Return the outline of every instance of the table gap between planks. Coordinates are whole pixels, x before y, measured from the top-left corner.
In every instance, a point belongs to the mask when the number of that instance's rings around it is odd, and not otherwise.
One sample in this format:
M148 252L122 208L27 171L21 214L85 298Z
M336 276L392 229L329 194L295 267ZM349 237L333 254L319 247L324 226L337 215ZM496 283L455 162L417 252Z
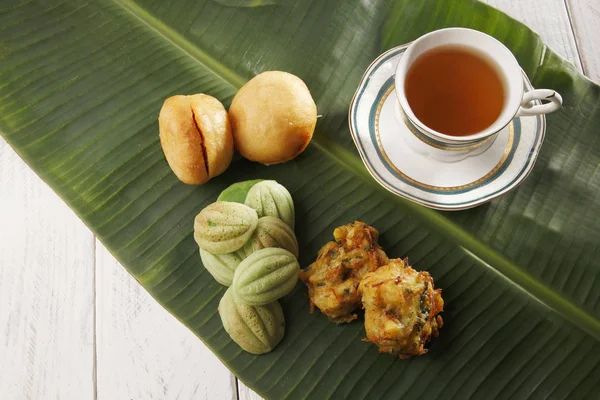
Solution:
M231 374L203 343L151 298L64 203L16 154L0 137L0 333L0 399L236 399L247 400L260 398ZM537 31L548 46L575 65L593 80L600 81L600 53L594 51L594 41L600 37L600 3L592 0L484 0Z

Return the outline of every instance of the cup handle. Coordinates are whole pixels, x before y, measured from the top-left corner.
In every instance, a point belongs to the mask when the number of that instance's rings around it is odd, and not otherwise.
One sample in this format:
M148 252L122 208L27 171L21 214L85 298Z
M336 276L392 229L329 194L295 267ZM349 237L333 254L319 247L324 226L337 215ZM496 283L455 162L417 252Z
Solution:
M527 116L532 116L550 113L559 109L562 105L562 98L558 92L548 89L534 89L536 90L529 91L524 94L519 110L517 113L516 117ZM547 102L539 105L533 105L532 102L536 100Z

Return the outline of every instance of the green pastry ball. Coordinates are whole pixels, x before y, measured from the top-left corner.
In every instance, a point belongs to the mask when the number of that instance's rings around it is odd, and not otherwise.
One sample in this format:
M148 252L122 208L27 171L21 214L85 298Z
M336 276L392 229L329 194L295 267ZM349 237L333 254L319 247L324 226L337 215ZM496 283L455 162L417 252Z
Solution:
M273 216L278 218L287 223L293 230L295 223L295 212L293 200L288 190L282 185L273 180L267 180L258 183L251 187L246 197L245 204L257 211L258 217Z
M317 119L317 108L305 83L295 75L279 71L267 71L258 75L246 83L236 94L229 110L229 115L236 148L242 156L250 160L269 165L281 163L288 161L299 155L307 146L312 138Z
M248 242L243 247L240 251L244 253L244 258L259 250L266 248L281 248L289 251L297 258L299 254L299 248L297 240L293 230L283 221L276 217L267 216L259 219L257 227L254 233Z
M249 240L257 226L258 222L258 216L255 210L242 204L230 202L218 201L204 208L196 217L194 223L194 237L200 248L214 254L222 254L231 253L238 250Z
M229 253L225 254L214 254L200 248L200 255L204 266L214 278L219 283L226 286L231 286L235 270L244 258L240 252Z
M279 303L275 301L265 305L257 306L253 306L246 304L238 298L230 287L225 293L220 302L218 308L219 313L225 330L236 343L246 351L253 354L263 354L271 351L280 342L284 335L285 331L285 321L282 309Z
M297 282L299 275L299 264L295 256L287 250L278 248L266 248L254 252L239 264L234 273L233 283L231 287L242 301L250 305L263 305L274 301L286 295L293 289Z

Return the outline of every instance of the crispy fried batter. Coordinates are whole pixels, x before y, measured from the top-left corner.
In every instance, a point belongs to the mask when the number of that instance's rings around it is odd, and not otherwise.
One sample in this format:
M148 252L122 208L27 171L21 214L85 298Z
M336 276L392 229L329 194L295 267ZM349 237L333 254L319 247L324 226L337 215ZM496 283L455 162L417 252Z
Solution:
M378 269L366 275L361 282L359 288L365 310L365 328L367 336L364 340L376 344L382 352L397 355L401 358L405 358L426 353L425 345L431 337L436 337L443 323L440 313L443 309L444 302L441 296L441 289L434 290L434 283L429 273L416 271L408 265L408 260L392 259L389 264Z
M366 274L375 270L389 261L386 254L378 244L378 230L362 222L356 222L339 227L334 232L335 242L329 242L322 247L318 253L317 260L300 274L300 278L304 281L308 288L312 311L315 305L334 322L339 323L350 322L358 317L353 311L361 307L361 300L358 288L360 281Z

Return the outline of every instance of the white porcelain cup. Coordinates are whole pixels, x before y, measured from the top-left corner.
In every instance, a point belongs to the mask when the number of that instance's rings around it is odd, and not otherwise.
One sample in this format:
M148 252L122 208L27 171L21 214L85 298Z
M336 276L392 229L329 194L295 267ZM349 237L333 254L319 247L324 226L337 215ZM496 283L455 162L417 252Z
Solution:
M429 33L414 41L405 51L398 64L395 75L395 90L399 105L400 116L405 124L424 142L435 148L438 153L443 152L441 158L447 157L450 162L474 154L479 154L492 144L496 135L516 117L531 116L553 112L561 107L562 99L559 93L549 89L540 89L524 92L523 73L514 55L498 40L482 32L464 28L446 28ZM482 54L494 64L504 84L505 98L503 109L495 122L483 130L467 136L452 136L433 130L420 121L412 111L405 94L405 81L406 75L411 66L420 55L430 50L444 46L459 46ZM545 103L533 105L533 101L540 101Z

